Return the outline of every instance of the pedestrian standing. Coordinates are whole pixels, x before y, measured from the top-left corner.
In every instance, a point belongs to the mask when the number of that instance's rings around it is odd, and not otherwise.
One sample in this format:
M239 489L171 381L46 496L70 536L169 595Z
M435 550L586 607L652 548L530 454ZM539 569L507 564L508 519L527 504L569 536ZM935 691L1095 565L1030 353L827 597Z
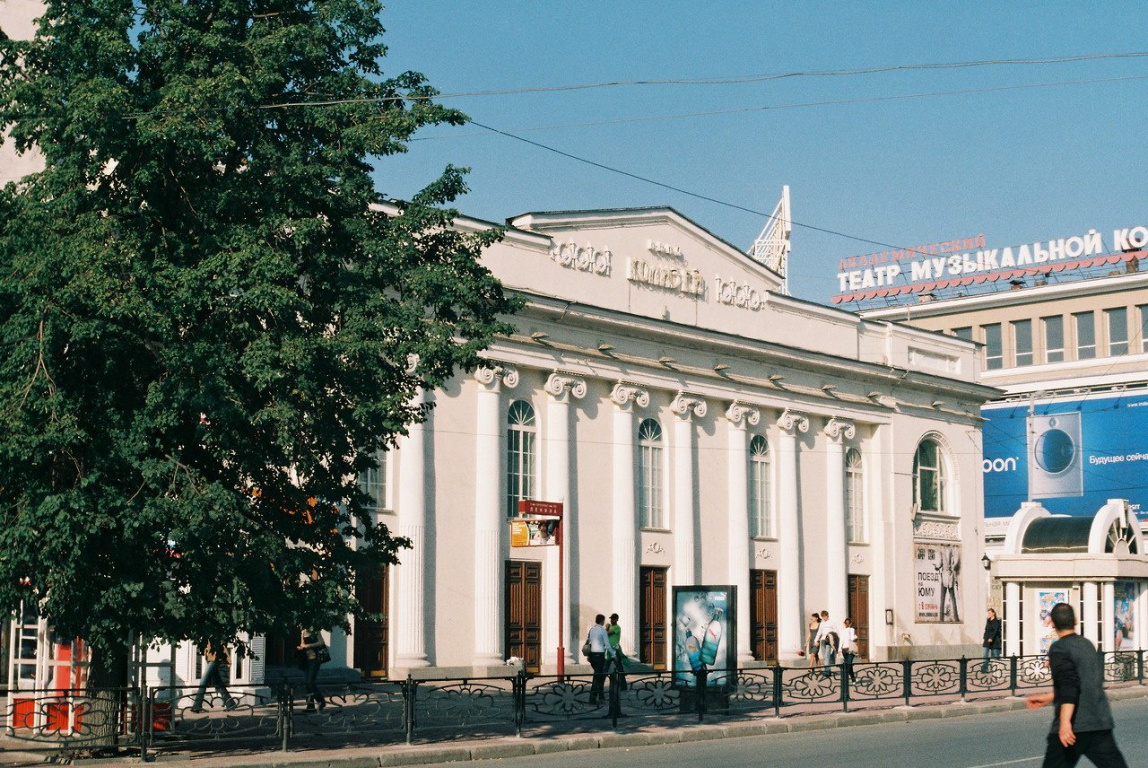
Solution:
M815 668L819 663L817 637L820 624L820 615L814 612L807 627L806 651L809 659L809 668Z
M814 641L820 646L821 660L825 662L824 676L829 677L831 668L836 665L836 655L840 642L839 632L836 623L830 620L830 616L828 610L823 610L820 617L821 621Z
M1127 764L1113 737L1114 723L1109 702L1103 688L1103 664L1092 643L1075 632L1076 618L1072 606L1058 602L1048 614L1058 638L1049 648L1048 655L1053 681L1054 692L1030 695L1027 700L1028 708L1035 709L1051 703L1056 706L1043 764L1044 768L1071 768L1085 755L1099 768L1127 768Z
M1001 621L997 616L995 609L989 608L987 612L987 618L983 636L983 662L981 670L983 674L989 671L991 658L1001 658L1002 644Z
M317 681L320 668L322 664L330 660L330 652L324 641L320 632L303 629L301 633L301 642L296 648L305 654L306 662L306 672L305 689L307 697L306 711L315 711L316 707L320 710L326 707L326 702L318 687Z
M604 681L606 676L607 662L612 656L612 652L607 631L604 626L605 618L604 614L598 614L595 618L595 622L588 632L587 643L589 651L586 655L594 671L594 675L590 692L590 706L596 706L602 703Z
M610 622L606 628L612 653L613 654L611 668L618 673L619 690L626 690L627 686L625 675L625 657L620 645L621 629L618 622L619 618L618 613L613 613L609 618Z
M844 618L843 626L840 632L840 648L843 657L843 661L848 677L851 682L856 682L856 676L853 665L857 647L857 634L850 618Z
M205 645L203 651L204 658L207 663L203 673L190 712L201 713L207 687L211 684L219 694L225 709L232 710L237 706L237 702L230 694L225 684L230 678L230 664L227 649L225 645L216 641L208 641Z

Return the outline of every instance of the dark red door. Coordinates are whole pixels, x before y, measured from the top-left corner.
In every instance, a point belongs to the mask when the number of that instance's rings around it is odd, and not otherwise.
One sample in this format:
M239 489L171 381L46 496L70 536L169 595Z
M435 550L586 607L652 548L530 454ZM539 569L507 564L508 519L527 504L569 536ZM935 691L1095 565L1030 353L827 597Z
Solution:
M659 670L666 670L667 600L667 569L662 567L642 567L640 574L641 583L640 610L641 617L640 632L641 660Z
M751 570L750 638L753 657L759 661L777 661L777 595L776 572L765 570Z
M859 659L868 659L869 621L868 576L850 575L848 579L849 603L849 616L857 633L857 649L856 654Z

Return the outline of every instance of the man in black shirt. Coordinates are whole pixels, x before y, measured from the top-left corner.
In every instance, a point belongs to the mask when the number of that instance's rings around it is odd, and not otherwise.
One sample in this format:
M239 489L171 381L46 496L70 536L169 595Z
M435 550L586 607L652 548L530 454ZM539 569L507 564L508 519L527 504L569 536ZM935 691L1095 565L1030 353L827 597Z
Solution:
M1075 633L1076 620L1073 608L1066 603L1057 603L1049 615L1058 638L1051 646L1048 653L1054 688L1053 693L1035 694L1028 697L1027 706L1033 709L1055 702L1055 711L1043 765L1047 768L1071 768L1085 755L1099 768L1128 768L1113 736L1114 724L1109 703L1103 688L1103 664L1091 642Z

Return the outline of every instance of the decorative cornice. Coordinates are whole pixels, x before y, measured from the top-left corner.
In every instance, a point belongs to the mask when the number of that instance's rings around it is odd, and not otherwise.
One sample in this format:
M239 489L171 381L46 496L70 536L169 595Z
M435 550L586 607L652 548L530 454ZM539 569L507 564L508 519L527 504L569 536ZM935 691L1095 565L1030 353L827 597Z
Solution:
M499 391L501 384L510 389L516 388L519 380L519 375L517 369L513 367L497 363L492 365L481 367L475 370L474 377L479 383L492 390Z
M619 408L629 408L631 403L635 404L639 407L644 408L648 406L650 401L648 390L642 387L622 381L620 381L615 384L611 393L610 398Z
M547 393L560 400L569 396L579 400L586 395L587 389L585 379L578 375L555 370L547 379L544 388Z
M777 424L784 431L791 431L803 433L807 432L809 428L809 420L806 414L793 411L787 408L778 419Z
M671 405L670 408L673 413L683 420L691 420L694 416L701 418L705 416L707 412L707 405L705 399L697 396L680 390Z
M745 428L747 424L754 427L760 423L760 410L757 408L738 401L733 401L725 413L725 416L734 427L741 428Z
M923 520L918 518L914 520L914 537L919 538L950 541L960 541L959 530L956 522L946 522L935 520Z
M853 439L856 433L855 425L851 422L843 421L833 417L829 421L824 429L824 434L831 439L836 440L840 439L849 440Z

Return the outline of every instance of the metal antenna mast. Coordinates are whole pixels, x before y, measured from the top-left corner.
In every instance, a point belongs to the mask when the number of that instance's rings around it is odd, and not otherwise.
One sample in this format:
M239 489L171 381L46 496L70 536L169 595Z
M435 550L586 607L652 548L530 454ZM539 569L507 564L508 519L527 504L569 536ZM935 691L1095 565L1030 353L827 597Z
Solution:
M789 187L785 184L782 191L782 196L761 232L754 242L748 253L753 259L780 275L782 279L781 292L789 296L787 272L788 258L791 248L792 221L790 211Z

